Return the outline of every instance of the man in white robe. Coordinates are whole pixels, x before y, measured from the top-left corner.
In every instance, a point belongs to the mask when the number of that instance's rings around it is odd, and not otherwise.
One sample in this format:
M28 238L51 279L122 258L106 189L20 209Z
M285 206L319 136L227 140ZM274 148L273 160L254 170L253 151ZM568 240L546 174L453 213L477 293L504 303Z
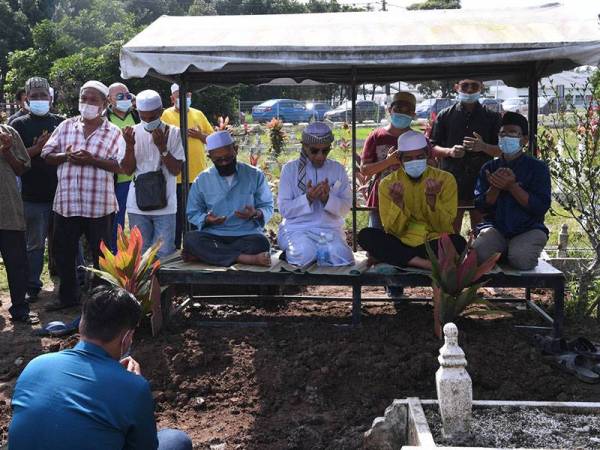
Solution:
M298 266L307 266L316 260L318 243L322 236L328 241L329 259L326 265L337 266L351 265L354 261L352 250L347 244L344 227L345 217L351 208L352 202L351 186L345 168L339 163L327 158L334 138L331 129L323 122L313 122L302 132L302 149L300 157L284 165L281 172L278 199L278 207L283 219L279 229L278 242L289 263Z

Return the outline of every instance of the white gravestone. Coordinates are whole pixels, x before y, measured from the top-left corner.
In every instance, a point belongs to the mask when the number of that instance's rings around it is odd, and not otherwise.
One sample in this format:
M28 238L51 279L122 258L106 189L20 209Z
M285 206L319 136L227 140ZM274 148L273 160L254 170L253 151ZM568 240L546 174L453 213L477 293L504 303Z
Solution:
M443 426L443 433L446 438L460 440L469 433L472 410L472 381L465 368L467 364L464 352L458 345L458 330L455 324L447 323L443 328L445 343L441 348L438 360L441 366L436 373L436 384L439 408Z

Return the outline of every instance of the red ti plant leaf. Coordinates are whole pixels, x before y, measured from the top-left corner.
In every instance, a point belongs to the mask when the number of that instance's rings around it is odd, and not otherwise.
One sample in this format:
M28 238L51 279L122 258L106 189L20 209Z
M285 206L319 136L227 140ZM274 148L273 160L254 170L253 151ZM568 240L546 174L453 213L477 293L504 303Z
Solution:
M501 256L501 253L496 253L489 258L479 266L471 282L477 282L481 277L487 273L494 267Z

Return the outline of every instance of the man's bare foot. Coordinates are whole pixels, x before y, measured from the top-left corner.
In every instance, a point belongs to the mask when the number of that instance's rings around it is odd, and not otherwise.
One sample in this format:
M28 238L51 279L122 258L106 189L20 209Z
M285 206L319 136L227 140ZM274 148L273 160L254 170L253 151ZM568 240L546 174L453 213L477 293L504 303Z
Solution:
M269 267L271 266L271 257L269 252L265 252L254 255L241 254L238 258L237 262L242 264L262 266Z
M200 260L200 259L192 255L184 250L182 250L181 253L181 257L184 262L195 262Z

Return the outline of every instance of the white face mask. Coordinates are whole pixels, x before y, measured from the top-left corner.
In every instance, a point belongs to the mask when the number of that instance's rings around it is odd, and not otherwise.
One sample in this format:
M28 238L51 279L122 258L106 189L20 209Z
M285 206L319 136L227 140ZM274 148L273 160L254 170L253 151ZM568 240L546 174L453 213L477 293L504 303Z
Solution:
M92 120L96 118L100 115L100 108L97 106L79 102L79 111L82 117L87 120Z

